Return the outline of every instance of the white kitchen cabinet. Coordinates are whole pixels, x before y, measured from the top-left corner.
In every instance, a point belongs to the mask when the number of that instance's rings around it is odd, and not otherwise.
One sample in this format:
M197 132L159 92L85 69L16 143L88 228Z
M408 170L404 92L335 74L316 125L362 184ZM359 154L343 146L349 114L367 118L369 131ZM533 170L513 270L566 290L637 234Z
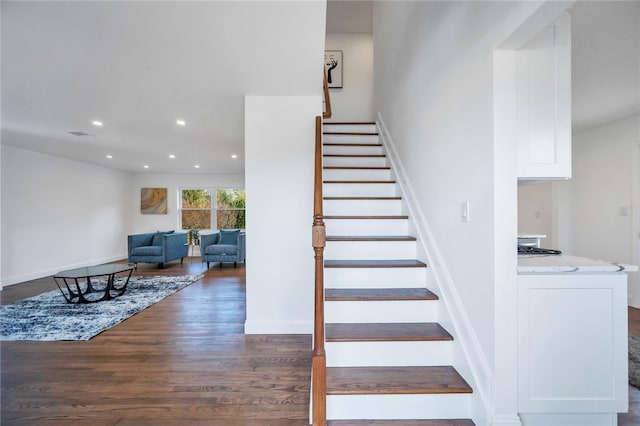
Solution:
M548 256L544 257L519 258L518 295L518 410L524 426L536 425L555 426L582 425L615 426L618 412L626 412L628 407L627 312L627 275L617 264L567 256Z
M565 14L526 43L516 52L517 72L517 131L518 153L518 178L522 180L538 180L565 179L571 177L571 45L570 16Z

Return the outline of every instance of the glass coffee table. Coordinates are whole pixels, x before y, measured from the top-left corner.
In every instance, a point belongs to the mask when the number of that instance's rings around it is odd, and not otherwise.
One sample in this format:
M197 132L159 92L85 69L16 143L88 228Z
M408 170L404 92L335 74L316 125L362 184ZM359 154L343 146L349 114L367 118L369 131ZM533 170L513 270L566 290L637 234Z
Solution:
M134 265L122 264L105 264L68 270L59 272L53 277L56 283L67 303L76 303L80 304L93 303L112 299L125 293L130 278L134 269Z

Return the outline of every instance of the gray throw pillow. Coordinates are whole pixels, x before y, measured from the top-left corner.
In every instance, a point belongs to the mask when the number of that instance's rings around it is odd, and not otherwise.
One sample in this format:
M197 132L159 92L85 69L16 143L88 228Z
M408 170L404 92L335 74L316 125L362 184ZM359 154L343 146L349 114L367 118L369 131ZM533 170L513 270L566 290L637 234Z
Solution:
M162 246L162 239L165 233L159 231L154 234L151 245L154 246Z

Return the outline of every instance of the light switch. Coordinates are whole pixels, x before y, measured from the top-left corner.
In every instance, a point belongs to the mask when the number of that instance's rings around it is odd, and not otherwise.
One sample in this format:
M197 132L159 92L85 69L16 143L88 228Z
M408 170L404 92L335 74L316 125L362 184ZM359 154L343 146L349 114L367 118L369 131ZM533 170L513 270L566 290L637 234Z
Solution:
M461 221L464 222L468 222L470 221L469 212L469 203L470 202L466 201L461 204Z

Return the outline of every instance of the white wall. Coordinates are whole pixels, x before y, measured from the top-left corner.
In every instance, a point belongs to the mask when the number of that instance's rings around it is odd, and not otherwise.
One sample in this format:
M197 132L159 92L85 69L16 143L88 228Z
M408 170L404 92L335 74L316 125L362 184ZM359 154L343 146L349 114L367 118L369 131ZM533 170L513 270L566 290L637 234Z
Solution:
M431 229L487 359L492 363L494 354L494 331L493 242L493 104L493 50L538 4L534 2L503 3L471 2L375 2L374 7L374 46L376 107L393 140L410 181L416 190L417 202L424 212ZM470 203L470 223L462 223L460 217L461 204L464 200Z
M158 230L167 230L178 229L178 191L183 188L201 187L226 188L244 188L244 174L155 174L139 173L132 176L131 183L131 192L132 198L129 210L132 218L130 233L137 233L154 232ZM142 214L140 209L141 193L141 188L167 188L167 214L163 215L153 214Z
M314 271L313 252L311 241L311 229L313 214L313 185L315 116L321 114L321 96L280 97L261 96L247 96L245 104L245 181L247 200L247 256L246 279L247 315L244 331L249 334L288 333L312 333Z
M1 226L2 252L2 284L8 285L50 275L64 269L117 260L126 258L126 238L130 217L129 213L130 203L129 181L131 177L128 173L103 168L44 154L24 150L3 144L1 148L2 220Z
M530 234L545 235L548 237L541 240L541 247L553 248L552 243L554 237L552 230L552 215L553 207L552 203L553 195L551 182L539 183L518 186L518 234Z
M638 148L640 128L640 116L637 115L573 135L573 177L570 181L553 183L557 191L561 191L565 197L556 197L558 220L558 228L564 229L565 238L559 241L558 248L569 254L586 257L626 263L637 263L638 225L634 225L634 205L638 203L640 186L637 180L640 167L640 157ZM632 297L631 305L640 306L640 284L637 273L630 274L630 293Z
M541 2L392 2L374 2L374 92L379 121L386 124L388 139L393 141L408 182L414 187L415 198L407 200L423 211L425 226L433 231L428 246L429 257L437 261L440 276L437 281L447 295L442 299L452 318L458 329L452 331L464 335L462 346L467 356L458 350L454 354L454 365L463 367L479 396L473 409L478 424L518 425L515 376L517 345L514 331L516 294L513 286L503 285L516 279L516 151L514 146L503 146L504 139L494 139L494 50L541 6ZM467 201L470 207L469 222L461 221L461 205Z
M366 34L330 33L326 35L325 44L325 50L343 50L343 88L329 89L333 115L327 122L374 121L376 117L373 101L373 34Z

